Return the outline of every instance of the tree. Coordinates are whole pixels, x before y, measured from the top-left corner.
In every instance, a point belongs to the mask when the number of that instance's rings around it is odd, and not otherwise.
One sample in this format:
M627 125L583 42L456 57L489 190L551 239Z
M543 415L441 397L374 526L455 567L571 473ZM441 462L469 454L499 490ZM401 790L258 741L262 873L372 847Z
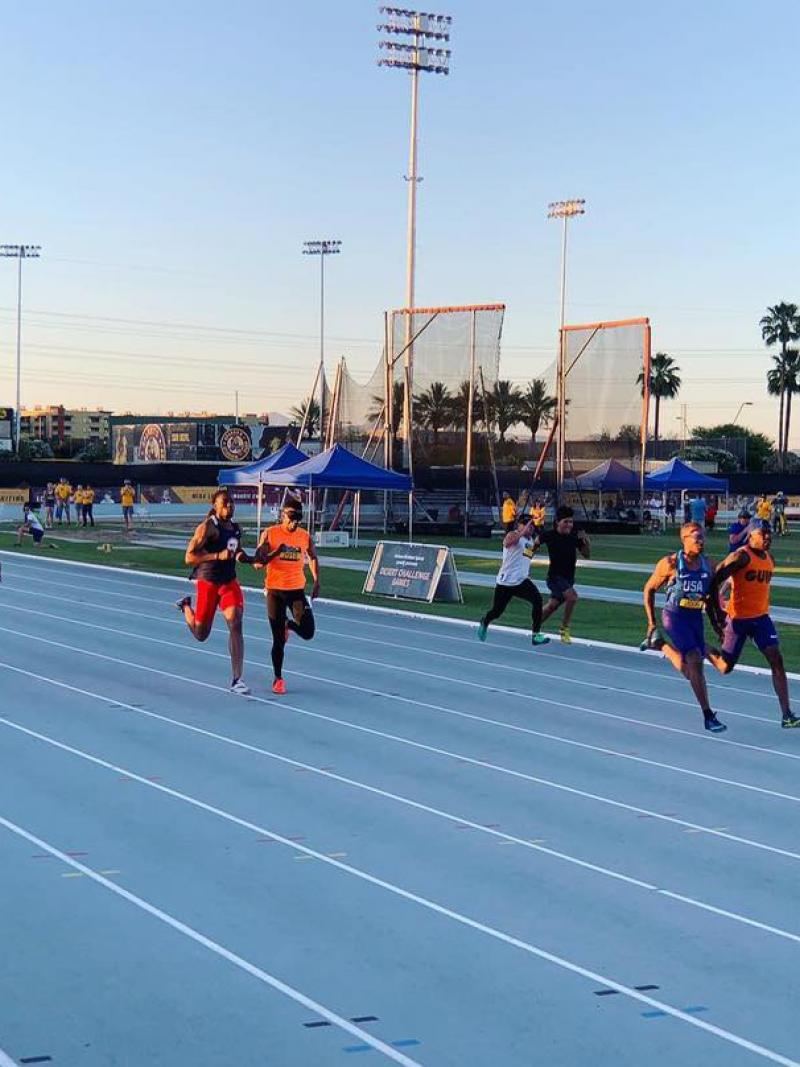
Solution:
M545 381L541 378L535 378L529 382L519 401L519 421L523 422L531 434L531 444L535 443L536 434L540 428L549 426L553 420L557 403L557 398L548 395Z
M313 398L306 398L300 406L291 407L290 414L293 420L297 422L298 426L302 426L305 415L308 407L308 414L305 426L305 438L311 438L316 436L319 428L320 420L320 410L318 401Z
M697 427L692 430L692 438L696 440L703 440L733 438L746 438L746 460L745 469L754 472L766 470L769 466L774 450L774 443L766 435L752 431L746 427L736 424L729 423L706 427Z
M783 434L782 432L783 451L779 470L785 468L788 454L788 445L791 422L792 395L800 391L800 350L793 348L787 348L785 353L778 356L773 356L774 367L767 372L767 388L770 395L779 396L782 387L784 394Z
M396 441L403 421L404 409L404 382L394 380L392 388L392 424L391 431L393 440ZM382 394L376 394L371 397L372 405L367 417L373 425L379 418L383 424L385 417L384 408L385 398Z
M678 374L679 369L672 358L666 352L656 352L651 361L649 377L649 391L655 402L654 415L654 441L657 448L659 438L660 404L662 399L673 399L677 396L681 386L681 379ZM642 386L642 391L644 395L644 370L638 376L637 380Z
M615 437L616 441L624 441L630 443L640 443L642 434L641 427L631 424L623 424L619 429Z
M458 391L451 401L451 423L455 429L466 431L469 404L470 384L468 379L460 384ZM473 430L479 423L484 422L484 408L480 384L477 380L474 384L473 399L473 416L472 420ZM491 397L488 393L487 398L490 402L490 420L491 418Z
M505 435L509 428L520 420L520 410L522 395L519 389L507 380L497 380L488 398L492 417L497 426L500 444L505 443Z
M779 343L781 347L781 358L785 361L789 342L800 339L800 317L797 305L784 302L767 308L767 314L762 317L759 324L764 342L769 347ZM785 366L783 362L778 368L779 372L778 388L779 404L778 470L782 469L788 444L784 437Z
M415 416L419 423L432 431L434 446L438 445L439 432L453 423L453 398L445 385L438 381L432 383L429 388L414 398L414 410Z

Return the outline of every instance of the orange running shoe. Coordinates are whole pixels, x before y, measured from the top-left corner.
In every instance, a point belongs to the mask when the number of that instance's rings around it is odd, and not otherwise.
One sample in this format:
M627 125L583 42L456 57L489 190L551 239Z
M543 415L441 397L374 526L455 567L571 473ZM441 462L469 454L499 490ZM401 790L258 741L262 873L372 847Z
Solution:
M280 695L285 695L286 691L285 681L281 678L277 679L273 682L272 689L273 693Z

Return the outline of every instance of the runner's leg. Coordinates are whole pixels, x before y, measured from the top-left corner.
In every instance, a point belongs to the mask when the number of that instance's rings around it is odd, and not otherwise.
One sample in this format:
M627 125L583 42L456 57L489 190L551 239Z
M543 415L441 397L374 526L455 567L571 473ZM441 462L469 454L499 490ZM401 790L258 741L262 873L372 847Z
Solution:
M228 645L231 661L232 677L234 682L242 678L244 662L244 647L242 623L243 617L243 609L237 606L223 608L223 614L228 625L229 635Z
M283 596L279 593L274 591L268 591L266 599L267 603L267 612L272 638L271 657L275 679L281 679L284 656L286 620L286 603Z
M481 623L484 627L488 627L490 623L501 617L513 596L515 587L504 586L498 585L495 586L493 601L492 605L488 612L482 618Z
M286 623L287 628L297 634L304 640L309 640L313 638L315 631L315 621L312 609L304 593L300 590L291 600L289 606L292 616Z

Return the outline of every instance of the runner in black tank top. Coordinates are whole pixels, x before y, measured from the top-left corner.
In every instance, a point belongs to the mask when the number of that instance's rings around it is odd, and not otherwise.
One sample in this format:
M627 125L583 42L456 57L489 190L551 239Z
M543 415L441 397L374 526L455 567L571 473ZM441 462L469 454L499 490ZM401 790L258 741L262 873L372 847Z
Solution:
M197 603L193 610L190 596L183 597L176 605L183 616L193 636L199 641L205 641L210 634L217 607L222 611L229 629L229 647L232 669L231 691L239 695L247 695L250 691L242 679L244 656L242 625L244 600L241 588L236 578L236 560L246 558L241 546L242 534L240 527L232 521L234 506L226 490L220 489L212 497L212 512L197 528L187 548L184 561L193 567L191 577L197 584Z

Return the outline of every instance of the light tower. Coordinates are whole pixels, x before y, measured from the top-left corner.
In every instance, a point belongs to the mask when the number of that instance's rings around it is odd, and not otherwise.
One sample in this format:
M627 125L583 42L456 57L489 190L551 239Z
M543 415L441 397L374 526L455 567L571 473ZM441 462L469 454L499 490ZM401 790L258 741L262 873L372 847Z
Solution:
M408 174L404 176L408 185L407 220L406 307L411 310L415 305L416 217L417 184L422 180L417 173L418 139L419 72L448 75L451 53L450 49L442 46L449 42L452 20L450 16L382 6L379 11L386 21L378 25L379 33L389 35L379 41L380 55L377 65L405 70L411 74L411 106ZM408 453L408 469L412 467L411 446L413 352L411 342L413 334L412 316L408 314L406 322L404 412L405 442Z
M567 245L567 226L569 219L585 213L585 199L572 199L563 201L553 202L548 205L548 218L557 218L562 220L562 237L560 289L559 341L557 368L557 410L556 497L560 502L564 480L566 456L566 378L568 371L566 365L564 328L565 320Z
M322 444L325 381L324 376L324 313L325 309L324 296L324 264L326 255L340 254L342 241L338 240L323 239L303 242L303 255L318 255L320 259L320 354L318 371L319 391L319 422L320 444Z
M21 318L22 296L22 263L25 258L40 258L41 246L22 244L5 244L0 246L0 257L18 258L18 282L16 356L16 397L15 420L15 451L19 454L20 432L21 380Z

